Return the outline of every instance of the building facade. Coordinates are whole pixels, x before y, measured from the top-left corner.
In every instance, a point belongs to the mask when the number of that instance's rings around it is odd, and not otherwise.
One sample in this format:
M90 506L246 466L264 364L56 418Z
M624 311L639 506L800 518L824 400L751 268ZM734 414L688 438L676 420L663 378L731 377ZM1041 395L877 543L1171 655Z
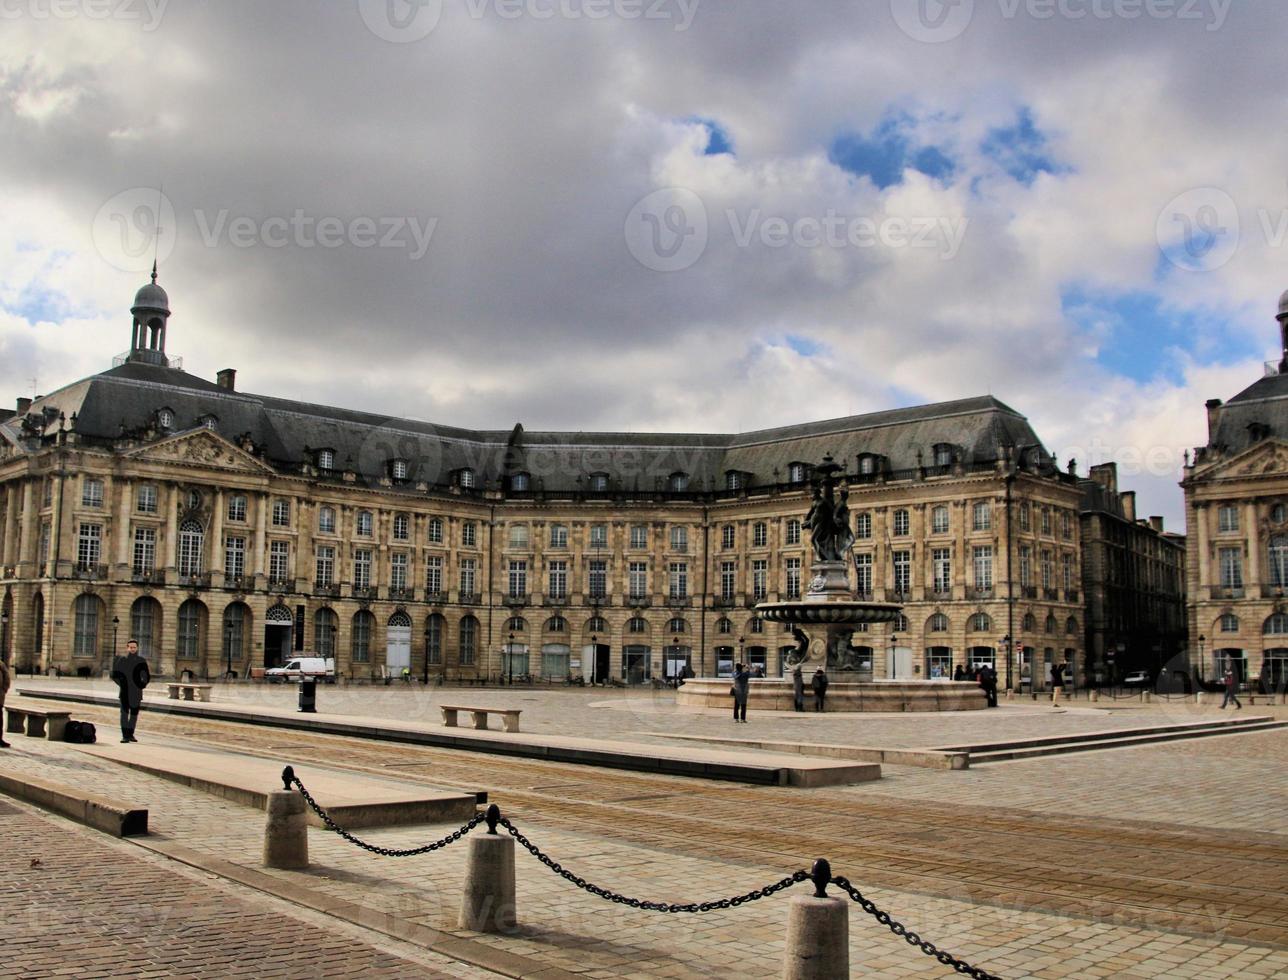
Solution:
M1132 672L1144 670L1157 679L1168 666L1189 671L1185 608L1185 537L1165 532L1163 517L1137 518L1135 492L1119 490L1117 464L1109 463L1092 467L1089 479L1081 481L1083 496L1081 515L1083 572L1083 587L1086 599L1086 646L1089 683L1113 682Z
M812 465L829 453L845 466L855 527L852 580L863 597L904 603L903 619L854 636L861 670L875 677L940 677L986 661L1017 686L1057 658L1081 666L1084 637L1078 479L1058 468L1023 417L991 396L743 434L582 434L466 430L242 393L230 369L213 383L184 372L165 349L170 300L154 280L135 299L130 348L111 369L32 401L22 399L0 429L0 569L4 619L0 643L20 669L98 672L134 636L159 674L252 675L300 651L335 657L339 673L364 680L407 669L417 677L525 677L633 683L724 672L739 658L777 674L793 642L789 631L755 617L756 603L798 597L808 585L811 548L801 520L809 507Z
M1266 366L1265 376L1225 403L1215 399L1207 403L1208 441L1186 465L1183 483L1189 532L1187 561L1189 632L1206 678L1220 677L1229 665L1242 680L1282 691L1288 678L1288 507L1288 292L1280 299L1278 315L1284 358Z

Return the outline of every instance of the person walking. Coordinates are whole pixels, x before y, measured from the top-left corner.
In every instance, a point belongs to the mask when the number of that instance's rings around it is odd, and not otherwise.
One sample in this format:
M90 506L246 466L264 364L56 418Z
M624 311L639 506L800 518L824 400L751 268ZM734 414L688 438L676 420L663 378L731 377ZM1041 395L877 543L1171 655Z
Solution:
M1052 691L1052 697L1051 702L1052 706L1056 706L1059 702L1061 698L1063 685L1063 665L1059 663L1053 663L1050 674Z
M992 708L998 707L997 695L997 686L998 680L996 672L991 666L985 665L981 671L981 684L986 694L986 701L987 707Z
M1220 707L1223 709L1232 701L1237 709L1241 710L1242 705L1237 696L1237 688L1238 684L1236 675L1231 667L1227 666L1223 679L1225 690L1224 698Z
M745 664L737 663L735 669L731 691L733 698L733 716L735 722L746 722L746 714L751 674Z
M816 670L811 682L811 686L814 693L816 712L824 712L826 693L829 681L823 668L819 666Z
M144 689L150 682L150 673L146 661L138 654L138 642L131 638L127 643L127 652L125 656L116 658L111 673L111 679L118 685L121 716L122 743L137 742L134 734Z
M794 709L797 713L805 711L804 698L804 685L803 674L799 666L793 670L792 682L793 681Z
M0 721L2 721L4 714L4 706L6 695L11 685L11 677L8 665L2 653L0 653ZM0 749L9 748L10 744L3 740L3 727L0 725Z

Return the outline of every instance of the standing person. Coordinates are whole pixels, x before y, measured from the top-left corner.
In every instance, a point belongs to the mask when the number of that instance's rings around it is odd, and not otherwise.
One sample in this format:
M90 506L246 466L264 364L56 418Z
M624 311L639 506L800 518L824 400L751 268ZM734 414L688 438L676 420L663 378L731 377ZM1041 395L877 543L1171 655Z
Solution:
M1232 667L1227 666L1223 679L1225 690L1224 698L1220 707L1223 709L1232 701L1237 709L1241 710L1242 705L1237 696L1237 679Z
M0 719L4 718L4 704L7 693L11 685L11 678L8 665L4 658L2 653L0 653ZM10 748L9 744L3 740L3 728L0 726L0 748Z
M1063 665L1059 663L1053 663L1051 669L1050 675L1052 690L1052 698L1051 703L1053 707L1060 701L1063 687Z
M737 663L735 669L731 690L733 698L733 716L735 722L746 722L746 713L749 694L749 684L751 677L751 673L743 663Z
M823 712L824 710L826 693L828 685L828 679L824 670L820 665L816 670L811 682L812 687L815 699L815 706L816 712Z
M995 708L998 706L997 697L997 682L998 680L996 672L991 665L985 665L981 671L982 685L986 694L986 702L988 707Z
M136 742L134 735L139 710L142 702L143 690L150 682L150 673L146 662L138 653L138 642L131 638L127 643L127 654L115 660L111 673L111 679L118 685L121 714L122 743Z
M966 678L965 672L963 664L959 663L955 666L953 680L956 682L964 682Z
M801 712L805 711L804 702L804 685L803 674L799 666L793 670L793 681L794 711Z

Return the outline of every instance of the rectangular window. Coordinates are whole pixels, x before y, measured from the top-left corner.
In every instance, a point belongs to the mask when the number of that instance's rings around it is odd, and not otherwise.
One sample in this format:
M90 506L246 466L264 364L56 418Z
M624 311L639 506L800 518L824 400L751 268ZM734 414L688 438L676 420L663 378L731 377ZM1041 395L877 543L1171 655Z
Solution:
M855 526L855 534L857 539L864 540L872 538L872 518L870 513L864 512L856 515Z
M752 563L753 598L757 601L762 601L766 599L767 593L768 562L764 560L757 560Z
M333 508L328 507L324 507L319 510L319 533L330 534L335 532L336 524L335 512Z
M271 541L269 555L269 579L275 582L281 582L286 580L288 575L289 555L289 543L284 541Z
M555 599L565 599L568 591L568 566L566 561L553 561L549 563L548 575L549 579L548 588L548 596Z
M53 478L47 478L43 481L42 492L42 507L47 508L52 505L53 485Z
M429 618L426 625L426 648L427 662L431 665L441 665L443 648L443 621L440 616L434 615Z
M986 531L991 529L991 505L987 502L976 502L973 507L973 516L972 527L974 531Z
M275 527L290 527L290 506L288 501L279 499L273 501L271 511L271 524Z
M635 599L641 599L647 597L649 593L648 586L648 564L644 562L631 562L629 566L629 582L630 598Z
M94 570L100 564L101 558L102 526L97 524L80 524L79 529L77 557L78 567L81 571Z
M462 547L477 547L477 523L470 521L466 521L462 526Z
M1032 586L1032 552L1030 546L1025 545L1020 547L1019 552L1019 566L1020 586L1027 588Z
M974 580L974 587L979 590L989 590L993 588L993 546L977 546L972 549Z
M753 547L762 548L767 546L767 525L763 523L756 523L753 528Z
M1054 562L1052 553L1048 550L1042 550L1040 557L1040 571L1042 582L1042 586L1044 590L1050 590L1054 588Z
M672 528L671 533L671 550L680 553L687 552L688 548L688 531L686 527L682 526L677 526Z
M1066 510L1061 512L1061 537L1066 540L1071 540L1073 535L1072 530L1072 513Z
M102 480L96 478L84 477L82 483L82 505L86 507L99 508L103 506L104 485Z
M1031 528L1031 516L1030 505L1026 500L1020 503L1018 512L1020 529L1028 532Z
M1237 506L1231 505L1221 505L1218 510L1218 531L1221 533L1232 533L1239 531L1239 515Z
M1243 588L1242 551L1239 547L1219 548L1219 563L1222 587L1229 589L1239 589Z
M372 560L372 551L367 549L359 549L354 552L353 588L368 590L371 586Z
M793 519L787 522L786 533L786 543L789 547L801 544L801 522L797 520Z
M134 533L133 552L133 575L151 575L155 570L156 540L156 530L151 528L136 528Z
M396 514L393 520L392 531L393 539L403 541L410 540L410 518L405 514Z
M41 575L47 565L49 558L51 545L52 525L47 522L43 522L41 528L39 546L39 563L41 567Z
M391 555L390 582L391 589L398 590L405 590L408 586L408 572L409 562L407 553L396 553Z
M247 515L247 498L242 495L235 495L229 498L227 510L227 519L232 522L245 522Z
M856 592L861 596L871 596L873 588L873 556L869 554L855 554L854 559L856 570Z
M932 551L933 587L935 592L939 594L945 594L950 592L952 583L951 550L946 548L937 548Z
M607 562L602 560L591 560L589 564L588 587L591 598L604 598L607 593Z
M527 593L527 570L528 566L526 560L511 560L508 564L508 596L513 597L524 597Z
M893 589L896 594L905 596L910 593L911 571L911 552L906 550L900 550L892 552L893 583Z
M426 559L426 588L428 593L435 594L443 592L443 557L435 556Z
M442 544L444 539L444 524L442 518L434 517L429 522L427 534L427 539L430 544Z
M669 593L671 598L679 600L686 599L688 595L688 565L684 562L671 562L669 569Z
M635 550L646 549L648 546L648 529L647 525L633 525L630 530L630 547Z
M1075 576L1075 568L1073 556L1070 554L1064 554L1061 559L1064 588L1067 592L1076 589Z
M932 509L932 533L939 534L947 533L950 528L950 517L948 507L939 506Z
M721 562L721 598L726 601L733 601L736 590L736 563L731 561Z
M589 532L589 546L592 548L605 548L608 544L608 529L606 525L591 525Z
M358 536L365 537L370 537L373 533L373 516L370 512L362 511L357 514L355 524L355 531Z
M319 587L327 587L333 584L334 576L334 566L335 550L333 546L318 546L316 554L316 566L315 585Z
M906 536L910 533L910 516L907 510L900 509L895 511L893 517L893 527L892 534L899 537Z
M475 661L477 646L477 621L471 617L467 617L461 621L459 635L459 663L463 666L472 666Z
M801 594L802 561L798 558L791 558L786 560L786 572L785 579L787 598L799 598Z
M550 530L550 547L554 549L565 549L568 545L568 528L563 525L553 525Z
M460 594L471 596L477 595L476 586L476 559L463 559L460 563Z
M136 512L147 514L156 514L158 510L158 499L157 488L152 485L141 485L136 490Z
M245 573L246 538L238 536L225 536L225 575L230 579L243 577Z
M732 550L735 546L735 535L736 533L734 525L724 525L721 531L721 545L723 550Z
M1050 508L1044 507L1041 510L1041 533L1044 535L1051 535L1052 531L1052 524Z

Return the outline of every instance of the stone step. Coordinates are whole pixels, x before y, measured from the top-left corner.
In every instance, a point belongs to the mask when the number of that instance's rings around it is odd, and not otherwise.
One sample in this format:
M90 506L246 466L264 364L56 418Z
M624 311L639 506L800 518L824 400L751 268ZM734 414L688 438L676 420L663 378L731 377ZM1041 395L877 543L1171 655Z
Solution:
M1285 728L1288 723L1268 719L1263 722L1233 726L1219 726L1124 736L1119 738L1103 739L1092 742L1051 742L1026 748L1022 747L971 753L969 758L972 766L994 762L1030 759L1053 755L1095 751L1207 737L1232 735Z
M1236 728L1273 721L1273 716L1235 716L1223 718L1212 718L1169 725L1151 725L1134 728L1108 729L1099 731L1027 738L1008 741L977 743L940 747L932 751L951 752L972 752L998 751L1013 748L1026 748L1050 744L1064 744L1102 741L1129 736L1188 731L1213 728Z

